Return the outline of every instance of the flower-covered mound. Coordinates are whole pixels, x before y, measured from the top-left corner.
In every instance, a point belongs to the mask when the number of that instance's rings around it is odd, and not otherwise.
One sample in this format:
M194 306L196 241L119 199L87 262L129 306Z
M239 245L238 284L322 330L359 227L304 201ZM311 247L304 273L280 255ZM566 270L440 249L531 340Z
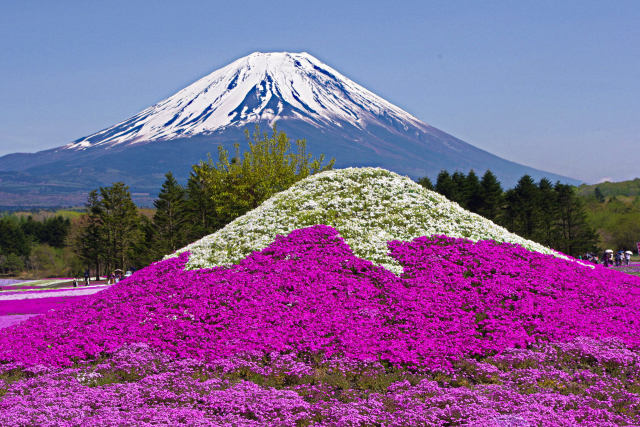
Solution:
M253 252L265 248L279 235L287 234L296 229L321 224L332 226L338 230L357 256L369 260L398 274L402 271L398 263L387 254L387 242L393 240L407 241L417 237L437 234L468 238L474 241L488 239L519 244L529 249L543 253L553 253L551 249L518 236L482 217L467 211L438 193L427 190L410 179L386 170L377 168L348 168L328 171L311 176L297 183L287 190L277 194L252 211L238 218L220 230L189 245L177 252L192 252L186 268L203 268L236 263Z
M401 277L354 255L335 229L324 225L295 231L231 267L184 271L187 254L155 264L98 294L0 331L0 425L98 424L220 424L251 425L380 424L399 425L468 423L485 425L590 424L636 424L640 418L640 279L600 267L592 269L510 244L436 236L389 244L391 256L405 269Z

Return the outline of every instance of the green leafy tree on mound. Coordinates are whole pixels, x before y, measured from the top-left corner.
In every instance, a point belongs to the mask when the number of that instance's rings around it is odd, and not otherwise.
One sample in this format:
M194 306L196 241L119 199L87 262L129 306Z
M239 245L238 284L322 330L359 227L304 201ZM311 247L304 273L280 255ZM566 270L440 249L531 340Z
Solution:
M315 173L331 169L336 161L332 159L324 166L325 156L321 155L315 159L306 149L306 140L297 139L293 148L290 138L274 126L271 134L261 133L257 127L252 135L245 129L249 149L241 154L239 144L234 144L235 152L233 157L220 145L218 152L218 160L215 164L212 159L195 166L192 173L200 176L212 201L218 224L223 225L257 207L264 201L275 194L288 188L295 183Z

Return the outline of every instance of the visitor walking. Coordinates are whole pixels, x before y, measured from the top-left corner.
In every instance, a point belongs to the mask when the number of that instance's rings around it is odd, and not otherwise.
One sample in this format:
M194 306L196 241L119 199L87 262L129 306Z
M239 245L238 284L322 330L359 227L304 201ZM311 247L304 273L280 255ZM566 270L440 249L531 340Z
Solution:
M627 266L630 264L630 261L632 253L631 251L627 250L624 254L624 261Z
M85 269L84 276L85 286L89 286L90 282L90 274L88 268L86 271Z

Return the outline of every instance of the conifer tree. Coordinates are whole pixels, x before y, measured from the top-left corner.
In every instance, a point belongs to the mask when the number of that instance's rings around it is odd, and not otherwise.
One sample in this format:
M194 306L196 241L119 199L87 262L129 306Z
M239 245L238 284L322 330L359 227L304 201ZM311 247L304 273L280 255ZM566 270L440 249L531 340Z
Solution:
M87 213L82 220L79 233L72 237L72 245L75 251L88 267L93 266L96 272L96 276L99 276L100 270L106 257L106 237L104 231L102 219L102 204L97 190L94 190L89 193L87 201L85 205ZM80 272L72 272L76 274Z
M557 231L556 228L556 220L558 216L558 203L557 194L552 183L546 178L539 180L538 187L539 191L538 196L539 220L533 238L536 241L547 246L553 246L556 242Z
M473 170L470 170L466 177L464 182L463 195L464 206L472 212L479 213L483 207L483 199L482 188L479 179Z
M452 200L456 202L464 208L467 208L467 203L465 191L466 183L466 178L465 174L459 171L455 171L451 176L452 183L453 183L452 187L454 190L451 201Z
M502 186L495 175L488 169L484 174L480 182L482 199L482 207L480 208L478 213L484 217L489 219L495 222L500 218L504 197Z
M517 186L507 192L505 197L507 204L507 209L505 209L503 220L509 230L529 239L534 238L534 233L538 227L540 210L539 207L539 190L533 179L529 175L525 175L518 181Z
M558 182L554 187L556 193L558 210L558 229L557 242L553 247L562 252L570 255L577 256L589 251L594 251L597 243L597 236L595 232L587 222L586 217L586 212L582 200L578 198L573 187Z
M18 222L9 218L0 218L0 253L6 255L12 253L18 256L24 257L28 257L30 253L30 243L28 238L24 233Z
M165 255L174 252L178 249L185 243L184 234L185 212L185 190L179 185L171 172L168 172L165 176L165 180L163 184L157 200L153 201L156 209L153 219L154 249L159 256Z
M186 189L186 199L184 205L184 215L185 220L189 225L185 230L185 238L190 241L197 239L213 232L224 225L218 218L215 207L215 203L212 189L208 187L205 181L205 176L211 167L211 162L201 162L192 166L192 170L188 179Z
M428 190L434 190L434 186L432 182L428 176L426 176L421 178L416 182L424 188Z
M121 182L116 182L111 187L100 187L101 203L101 219L107 243L106 250L108 266L113 266L117 268L125 269L129 267L128 262L133 258L132 249L137 241L141 238L141 232L139 228L139 220L136 207L131 198L128 186Z
M457 191L454 183L450 174L445 170L441 170L438 174L435 187L435 191L441 194L450 200L455 201Z

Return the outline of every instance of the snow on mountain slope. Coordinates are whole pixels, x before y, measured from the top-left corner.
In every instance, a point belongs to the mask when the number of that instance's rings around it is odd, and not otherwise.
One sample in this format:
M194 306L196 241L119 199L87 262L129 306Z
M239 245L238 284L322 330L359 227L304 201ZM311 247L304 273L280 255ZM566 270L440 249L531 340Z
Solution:
M307 53L291 53L281 52L267 53L255 52L213 72L166 99L148 108L129 119L92 135L77 140L65 147L71 149L82 149L95 146L173 139L220 131L230 126L242 126L256 122L272 124L277 119L297 119L317 127L341 127L346 123L360 129L366 129L367 125L373 123L392 132L425 132L429 126L354 82Z

